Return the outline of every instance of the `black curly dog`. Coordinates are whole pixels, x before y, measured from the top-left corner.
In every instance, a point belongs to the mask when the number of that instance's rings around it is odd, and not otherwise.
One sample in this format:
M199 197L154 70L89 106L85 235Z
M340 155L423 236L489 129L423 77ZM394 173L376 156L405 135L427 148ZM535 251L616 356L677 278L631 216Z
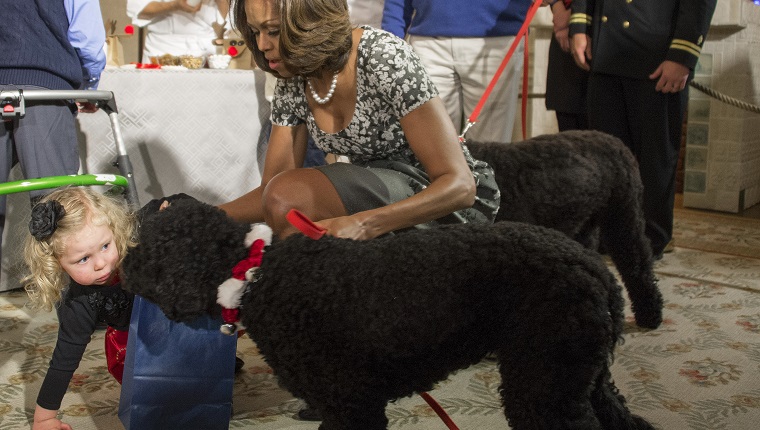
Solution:
M632 415L611 379L609 364L623 328L623 301L620 287L598 255L554 230L521 223L502 222L495 225L460 225L421 230L361 242L326 236L316 241L296 234L265 248L259 279L252 282L240 305L241 321L284 387L322 413L321 430L373 430L386 429L385 407L389 401L429 390L453 371L478 363L487 353L495 353L503 383L499 388L507 421L515 429L653 429L643 418ZM164 211L147 213L142 220L138 246L130 252L123 263L125 288L156 303L171 320L187 321L205 313L218 314L217 287L230 276L231 268L248 254L243 239L251 226L235 222L218 209L191 199L176 200Z
M656 328L661 324L663 301L653 270L653 258L649 241L645 234L645 223L642 206L643 187L635 157L619 138L596 131L567 131L562 133L540 136L512 144L473 142L467 142L467 146L475 159L485 161L494 168L501 193L501 205L496 220L518 221L549 227L560 231L589 248L595 249L601 240L621 276L630 300L637 325L648 328Z

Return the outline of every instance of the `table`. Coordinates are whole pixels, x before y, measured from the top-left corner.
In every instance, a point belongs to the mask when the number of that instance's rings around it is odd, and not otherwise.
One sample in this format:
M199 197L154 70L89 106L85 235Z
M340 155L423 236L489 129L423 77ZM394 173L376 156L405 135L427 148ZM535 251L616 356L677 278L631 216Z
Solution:
M265 74L259 70L163 70L114 68L105 70L98 89L113 91L118 109L121 132L132 165L140 203L145 205L150 199L183 192L208 203L218 204L237 197L259 185L269 127L269 104L265 99ZM89 173L120 173L111 163L116 159L117 151L108 117L103 112L78 115L80 138L80 155L82 171ZM25 270L21 253L30 212L27 194L9 195L6 226L2 247L2 269L0 273L0 291L21 287L18 282ZM13 171L10 180L22 179L18 165Z

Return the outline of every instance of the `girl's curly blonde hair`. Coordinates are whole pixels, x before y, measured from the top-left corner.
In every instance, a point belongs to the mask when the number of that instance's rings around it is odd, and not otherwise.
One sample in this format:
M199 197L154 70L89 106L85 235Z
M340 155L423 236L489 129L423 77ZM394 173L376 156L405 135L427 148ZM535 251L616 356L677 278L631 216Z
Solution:
M128 249L136 245L136 218L128 208L123 198L104 194L87 187L70 187L57 190L41 198L37 205L56 200L66 213L57 222L52 235L41 240L37 239L30 234L26 237L24 249L24 259L30 271L21 281L30 299L29 307L49 311L59 303L68 280L68 276L59 264L59 257L64 253L66 240L69 236L78 232L89 223L96 226L107 225L113 233L115 246L119 252L119 266L127 253Z

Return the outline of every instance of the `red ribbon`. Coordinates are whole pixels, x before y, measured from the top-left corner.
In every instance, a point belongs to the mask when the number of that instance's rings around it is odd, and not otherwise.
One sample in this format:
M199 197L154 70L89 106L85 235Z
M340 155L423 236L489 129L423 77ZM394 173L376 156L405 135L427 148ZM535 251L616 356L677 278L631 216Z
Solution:
M232 278L242 281L245 281L245 275L248 270L254 267L260 267L263 256L263 250L266 244L263 239L257 239L251 246L247 257L236 264L232 270ZM239 321L239 309L234 309L222 308L222 317L225 323L234 323Z
M222 308L222 310L221 315L224 322L230 324L234 323L238 321L239 321L239 309L235 308L235 309Z
M266 243L261 239L257 239L251 246L248 257L237 263L232 270L232 278L245 281L245 273L251 268L260 266L263 256L263 249Z

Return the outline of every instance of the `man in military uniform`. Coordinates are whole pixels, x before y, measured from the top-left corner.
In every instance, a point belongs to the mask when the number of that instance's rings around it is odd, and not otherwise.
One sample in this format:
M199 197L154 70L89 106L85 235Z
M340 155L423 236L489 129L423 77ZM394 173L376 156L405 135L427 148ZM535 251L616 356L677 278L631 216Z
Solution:
M589 127L618 137L630 148L637 158L644 187L644 211L646 219L646 232L651 242L654 255L659 258L672 238L675 177L681 140L683 116L688 98L687 83L692 77L718 0L573 0L570 21L571 53L579 67L590 71L587 96Z

